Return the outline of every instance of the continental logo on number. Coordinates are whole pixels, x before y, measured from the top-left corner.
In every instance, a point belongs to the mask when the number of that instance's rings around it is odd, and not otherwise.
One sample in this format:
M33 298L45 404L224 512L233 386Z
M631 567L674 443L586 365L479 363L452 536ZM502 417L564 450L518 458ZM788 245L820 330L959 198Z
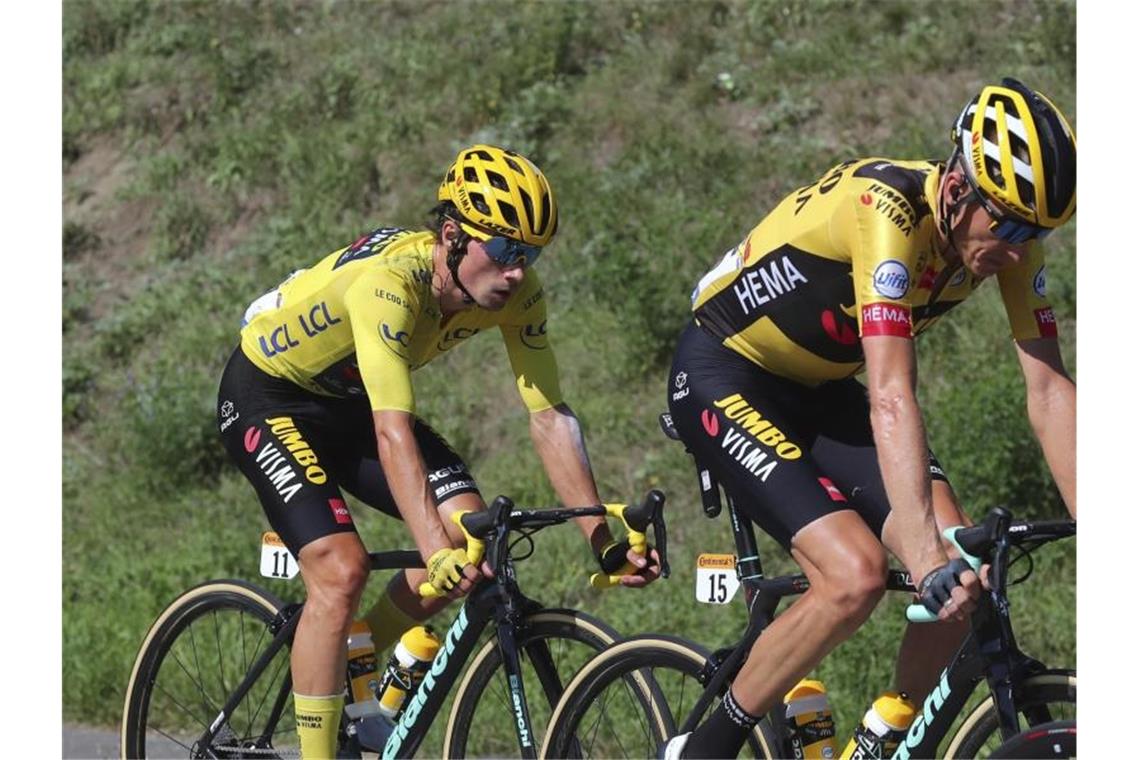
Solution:
M295 427L293 420L289 417L266 419L266 424L270 425L271 431L293 456L296 462L305 468L304 472L306 479L310 482L318 485L323 484L327 481L327 474L319 465L319 459Z
M788 440L785 434L737 393L715 401L713 405L722 410L726 418L734 422L753 438L762 444L774 450L781 459L794 460L802 457L802 451L799 446Z
M727 554L702 554L698 556L697 569L734 569L736 565L736 559L735 555Z

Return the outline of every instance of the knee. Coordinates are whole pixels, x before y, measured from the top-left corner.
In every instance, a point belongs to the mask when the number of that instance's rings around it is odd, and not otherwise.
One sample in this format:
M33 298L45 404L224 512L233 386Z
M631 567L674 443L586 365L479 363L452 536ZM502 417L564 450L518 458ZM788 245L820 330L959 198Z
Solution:
M888 566L885 554L879 551L855 554L846 558L834 568L830 568L820 590L826 601L831 614L840 626L853 629L865 622L885 592Z
M322 614L344 619L350 622L365 588L370 570L368 556L361 546L352 551L341 546L339 551L323 550L312 554L302 566L307 592L306 607L314 607Z

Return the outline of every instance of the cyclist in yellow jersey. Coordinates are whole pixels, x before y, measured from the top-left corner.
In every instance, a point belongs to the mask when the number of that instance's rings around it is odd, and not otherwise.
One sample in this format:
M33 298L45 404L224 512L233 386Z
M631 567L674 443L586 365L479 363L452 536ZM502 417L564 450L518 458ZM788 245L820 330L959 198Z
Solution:
M307 598L291 652L298 730L305 758L332 756L343 702L346 637L368 576L368 559L340 490L405 521L428 569L397 574L385 595L365 615L380 650L406 629L470 590L482 574L466 560L462 531L447 519L457 511L486 508L463 459L416 415L411 372L482 331L499 328L521 397L529 409L532 440L559 499L570 507L600 503L578 421L561 396L554 353L549 341L543 287L532 265L557 231L558 209L546 176L524 156L495 146L476 145L461 151L440 186L427 232L381 227L296 273L252 303L245 313L240 344L226 367L219 392L218 423L228 452L255 488L270 523L300 562ZM614 540L602 517L578 521L599 563L611 566L623 556L636 566L621 583L640 587L658 577L658 567ZM424 600L416 591L425 580L447 598Z
M735 757L752 724L867 619L883 592L889 550L919 582L920 599L943 623L908 627L899 653L895 689L913 694L927 694L943 664L963 637L981 585L977 576L939 536L942 528L967 522L941 467L929 449L915 393L917 368L913 339L990 277L998 281L1026 385L1029 418L1068 510L1075 517L1075 386L1063 368L1039 241L1075 213L1076 140L1064 116L1048 99L1011 78L987 87L964 108L952 130L954 149L947 163L872 158L842 162L813 183L791 193L700 280L693 294L693 318L676 347L669 391L670 411L683 439L745 512L787 549L811 581L811 588L765 630L720 706L691 734L673 738L663 749L664 757ZM853 377L865 370L866 387Z

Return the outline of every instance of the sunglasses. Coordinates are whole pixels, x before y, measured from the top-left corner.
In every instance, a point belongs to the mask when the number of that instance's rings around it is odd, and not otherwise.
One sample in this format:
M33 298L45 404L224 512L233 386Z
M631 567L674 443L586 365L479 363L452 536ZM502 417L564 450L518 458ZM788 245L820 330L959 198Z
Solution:
M1039 226L1002 213L987 199L974 182L967 171L963 173L974 194L975 198L991 218L989 229L998 239L1013 244L1020 244L1032 240L1042 240L1051 233L1052 229Z
M502 267L509 267L520 266L527 268L531 267L542 253L542 247L526 244L514 239L490 234L462 221L458 221L460 227L470 236L480 241L487 255L498 265Z

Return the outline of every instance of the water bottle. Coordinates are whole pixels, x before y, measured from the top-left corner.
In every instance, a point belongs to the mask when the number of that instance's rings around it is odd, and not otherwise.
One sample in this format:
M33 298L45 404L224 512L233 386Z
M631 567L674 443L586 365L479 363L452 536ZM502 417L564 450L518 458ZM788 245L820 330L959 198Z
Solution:
M905 736L906 732L916 716L916 709L905 693L886 691L875 700L872 706L865 714L861 723L841 756L842 760L871 760L891 757Z
M393 721L401 714L410 696L418 687L440 647L440 641L427 626L415 626L402 635L388 663L379 687L379 708L381 713Z
M348 731L357 737L359 743L366 748L378 751L383 747L394 725L383 714L377 696L380 680L377 668L377 659L369 626L365 621L355 621L351 626L347 642L348 652L347 659L348 681L347 690L350 700L346 700L345 712L349 719Z
M792 753L794 758L826 759L831 760L837 756L836 734L834 721L823 683L817 680L803 679L785 695L785 725L790 738Z

